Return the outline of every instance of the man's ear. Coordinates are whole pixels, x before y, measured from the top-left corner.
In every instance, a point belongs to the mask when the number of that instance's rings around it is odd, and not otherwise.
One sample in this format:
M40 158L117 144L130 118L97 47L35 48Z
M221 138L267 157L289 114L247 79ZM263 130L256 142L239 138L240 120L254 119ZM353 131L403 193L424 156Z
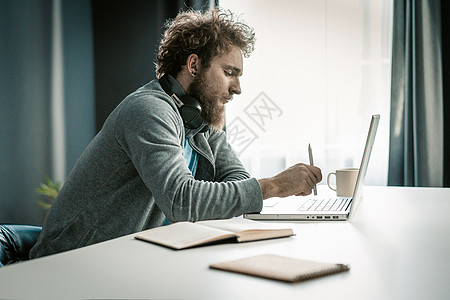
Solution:
M197 54L190 54L187 59L186 68L187 66L188 71L191 75L195 77L200 67L200 60Z

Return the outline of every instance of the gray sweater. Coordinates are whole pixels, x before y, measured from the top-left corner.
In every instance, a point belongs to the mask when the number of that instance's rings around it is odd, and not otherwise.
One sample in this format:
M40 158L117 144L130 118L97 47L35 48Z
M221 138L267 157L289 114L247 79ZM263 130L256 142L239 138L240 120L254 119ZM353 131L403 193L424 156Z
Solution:
M228 218L250 212L259 212L262 208L262 192L256 179L250 177L226 140L226 133L210 131L195 134L183 126L183 122L173 101L163 90L157 79L137 90L122 101L106 120L103 127L84 152L69 175L46 219L40 238L29 254L31 258L43 256L85 246L162 225L166 218L171 222L204 220L209 219ZM189 139L190 146L200 154L195 179L192 175L183 156L185 136ZM174 78L170 76L169 81L172 91L179 95L184 94L183 89Z

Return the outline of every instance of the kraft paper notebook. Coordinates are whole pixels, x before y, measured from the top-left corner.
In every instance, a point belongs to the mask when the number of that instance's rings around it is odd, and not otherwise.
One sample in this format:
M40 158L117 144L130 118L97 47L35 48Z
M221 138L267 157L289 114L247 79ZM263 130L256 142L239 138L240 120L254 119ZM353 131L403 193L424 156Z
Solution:
M303 260L287 257L271 254L265 254L226 262L211 264L210 268L245 274L255 276L283 281L290 282L298 282L333 274L347 271L350 269L348 265L318 262L316 261Z
M293 230L289 228L281 228L277 225L269 224L265 224L260 222L239 218L233 218L235 219L203 221L193 223L191 222L179 222L141 232L134 238L176 249L183 249L202 245L206 245L215 242L229 239L238 242L244 242L284 237L293 236Z

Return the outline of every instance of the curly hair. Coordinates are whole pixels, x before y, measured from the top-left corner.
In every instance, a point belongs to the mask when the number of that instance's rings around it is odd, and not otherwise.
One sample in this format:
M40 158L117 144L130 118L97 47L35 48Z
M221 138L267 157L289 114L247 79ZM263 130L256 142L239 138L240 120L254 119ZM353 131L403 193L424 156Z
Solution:
M173 76L177 76L190 54L197 54L202 62L202 66L206 68L210 67L211 59L218 55L224 54L231 50L232 45L240 48L244 57L248 57L254 51L255 37L254 30L243 22L230 11L217 8L203 12L191 10L179 13L175 19L168 20L165 24L166 30L160 44L157 57L156 70L156 74L158 78L165 74L170 74Z

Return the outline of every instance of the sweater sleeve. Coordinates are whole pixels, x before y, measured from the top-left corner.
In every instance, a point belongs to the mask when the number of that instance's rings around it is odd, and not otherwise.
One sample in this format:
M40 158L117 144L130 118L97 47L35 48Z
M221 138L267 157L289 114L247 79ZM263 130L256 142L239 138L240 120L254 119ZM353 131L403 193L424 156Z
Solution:
M240 174L231 181L214 182L195 180L188 168L183 155L183 144L184 134L182 121L177 111L165 100L154 95L145 94L136 96L123 107L116 124L116 139L128 156L145 184L152 194L158 206L171 222L192 221L233 217L244 213L260 211L262 207L262 195L257 179L249 178L248 174ZM231 178L225 171L222 179Z
M208 140L210 147L215 159L214 163L216 172L215 173L215 181L223 182L230 181L242 180L250 178L250 175L244 167L229 143L228 143L226 134L223 130L219 132L212 132Z

